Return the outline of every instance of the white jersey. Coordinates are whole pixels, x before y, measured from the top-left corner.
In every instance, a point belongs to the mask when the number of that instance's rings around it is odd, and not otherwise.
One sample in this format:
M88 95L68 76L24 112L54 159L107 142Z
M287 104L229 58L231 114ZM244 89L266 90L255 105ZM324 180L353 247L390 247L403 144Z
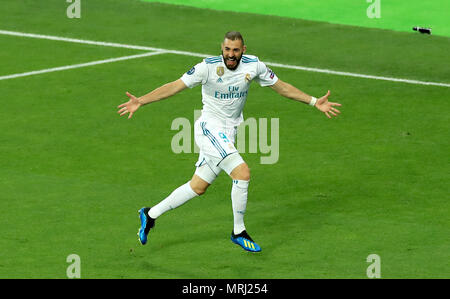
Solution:
M197 64L180 78L185 83L187 87L192 88L202 83L202 100L203 104L202 115L202 119L217 123L221 126L226 127L234 127L239 125L243 120L243 110L248 94L250 83L254 80L262 86L269 86L275 84L278 79L272 70L271 70L255 56L249 55L243 55L239 64L236 70L229 70L225 65L222 55L204 59L201 63Z

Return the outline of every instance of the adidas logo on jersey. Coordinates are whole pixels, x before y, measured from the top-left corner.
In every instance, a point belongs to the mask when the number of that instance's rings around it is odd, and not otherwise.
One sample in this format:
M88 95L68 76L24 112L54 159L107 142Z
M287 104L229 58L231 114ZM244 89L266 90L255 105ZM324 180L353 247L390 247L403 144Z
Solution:
M223 80L219 77L217 81L217 83L223 83Z

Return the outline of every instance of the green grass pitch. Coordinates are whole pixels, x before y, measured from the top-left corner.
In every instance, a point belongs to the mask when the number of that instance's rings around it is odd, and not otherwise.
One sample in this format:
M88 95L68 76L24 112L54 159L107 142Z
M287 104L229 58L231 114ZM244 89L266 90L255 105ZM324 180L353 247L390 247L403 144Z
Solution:
M381 257L381 278L450 278L449 131L449 87L420 85L342 76L272 67L280 78L317 97L331 90L331 100L342 103L342 115L332 121L310 107L280 97L269 89L253 85L244 111L245 118L279 118L280 157L276 165L259 164L261 154L243 153L252 173L246 217L246 228L264 250L259 254L246 253L228 240L232 227L231 180L223 173L204 195L160 217L146 247L139 245L136 234L139 225L137 211L140 207L154 205L192 176L197 154L173 154L170 145L175 132L169 128L176 117L193 118L194 109L201 109L201 87L185 91L170 99L144 107L130 120L118 117L115 107L126 100L125 91L141 95L166 82L177 79L202 58L164 53L144 58L0 81L2 108L0 112L0 211L0 278L66 278L67 256L74 253L81 257L81 278L366 278L367 256L375 253ZM414 80L449 83L448 38L252 14L215 11L130 0L81 0L81 19L66 18L66 1L48 0L44 6L38 1L3 0L0 4L0 30L16 31L212 54L217 55L223 34L229 30L241 30L246 40L249 54L257 55L263 61ZM71 43L4 35L0 35L0 76L143 53L137 50Z
M226 11L233 11L285 17L341 24L393 30L405 32L412 32L412 28L416 26L431 28L433 34L450 37L450 32L449 20L450 2L443 0L424 1L420 0L337 0L322 0L318 1L302 0L281 0L275 1L263 0L148 0L140 0L150 2L159 2Z

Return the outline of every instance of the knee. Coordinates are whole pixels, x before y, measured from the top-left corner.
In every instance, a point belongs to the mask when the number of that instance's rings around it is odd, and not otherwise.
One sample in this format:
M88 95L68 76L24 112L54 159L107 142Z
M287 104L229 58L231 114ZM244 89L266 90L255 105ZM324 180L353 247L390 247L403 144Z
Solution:
M245 163L243 163L235 168L232 172L231 175L232 179L239 180L249 181L250 179L250 170L247 164Z
M247 164L244 164L243 170L242 171L240 180L242 180L249 181L250 179L250 169Z
M192 188L195 193L200 196L201 195L203 195L206 191L207 188L195 187L196 188Z
M250 170L249 168L245 163L246 167L244 171L243 170L242 177L239 179L242 180L249 181L250 179Z
M191 187L194 192L198 195L203 195L206 191L209 185L203 184L199 184L191 181L190 184Z

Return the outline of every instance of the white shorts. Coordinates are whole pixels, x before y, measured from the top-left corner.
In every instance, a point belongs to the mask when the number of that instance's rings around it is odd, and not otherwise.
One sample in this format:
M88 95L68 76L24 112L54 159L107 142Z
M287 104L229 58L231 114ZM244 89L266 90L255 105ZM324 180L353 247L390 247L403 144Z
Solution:
M238 152L234 145L237 129L236 127L228 128L222 127L200 118L194 124L195 141L200 150L199 155L199 159L195 165L197 169L195 173L210 184L211 184L220 173L223 170L229 175L235 167L245 162L244 161Z

